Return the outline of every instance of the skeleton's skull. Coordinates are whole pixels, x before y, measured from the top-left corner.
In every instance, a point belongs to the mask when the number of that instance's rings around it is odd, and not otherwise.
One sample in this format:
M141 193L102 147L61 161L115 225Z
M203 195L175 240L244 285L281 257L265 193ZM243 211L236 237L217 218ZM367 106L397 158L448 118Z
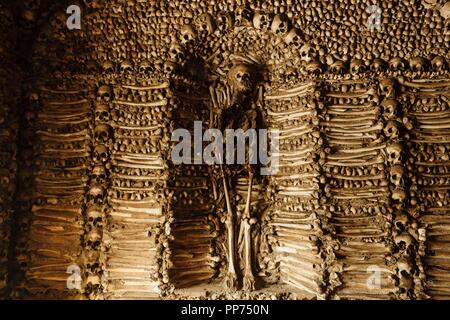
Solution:
M96 224L100 222L101 222L103 216L101 211L96 207L95 206L93 207L91 206L88 208L86 213L88 222L95 225Z
M129 75L133 74L133 65L131 61L123 61L121 64L120 69L120 73L124 75Z
M228 78L230 85L238 92L247 92L251 90L253 85L253 80L254 82L252 70L249 65L242 64L238 64L240 65L236 65L229 71Z
M103 72L107 74L110 74L114 73L115 69L114 63L110 61L107 61L103 63L102 68Z
M301 59L304 61L309 62L315 57L315 52L311 45L309 43L305 43L300 49L299 51Z
M426 61L424 58L418 57L414 57L409 61L410 67L412 71L417 72L424 71L424 70L426 66Z
M138 70L140 75L147 77L152 76L150 75L154 72L154 68L153 66L150 62L146 61L143 61L140 65Z
M445 67L446 62L444 58L440 56L436 56L431 62L431 63L433 67L436 71L443 70Z
M306 65L306 71L311 74L315 74L317 75L321 73L322 71L322 65L319 61L315 59L316 60L314 60L310 62Z
M95 105L95 115L96 121L105 122L107 122L110 118L109 106L105 104L99 103Z
M100 124L95 127L95 139L99 142L104 143L108 141L112 136L112 131L111 127L107 124Z
M100 232L95 228L94 228L88 232L85 239L86 241L86 245L91 248L96 248L101 244L102 236Z
M268 30L271 24L270 18L269 14L262 12L256 12L253 18L253 24L256 29L264 30Z
M398 103L396 100L392 99L386 99L381 103L383 110L385 119L394 119L397 117L398 109Z
M195 40L197 37L197 33L193 26L191 25L184 25L181 30L181 42L185 45L192 44Z
M390 68L394 71L400 71L404 70L405 66L403 60L397 56L389 61Z
M182 62L185 58L183 47L175 43L171 46L169 53L169 55L172 61L177 62Z
M110 87L106 85L102 86L98 89L98 100L102 100L106 102L109 102L112 98L112 92Z
M384 129L384 133L386 137L393 139L397 138L399 135L399 127L396 121L392 120L391 120L389 121L388 121Z
M234 17L232 14L228 13L220 13L218 17L218 28L222 31L228 30L229 29L234 25Z
M375 59L374 59L370 67L373 72L381 72L385 70L385 62L382 60L378 58L377 58Z
M391 98L395 96L395 82L391 79L384 79L380 81L380 87L381 91L387 98Z
M103 163L107 161L108 159L108 150L106 146L104 145L97 145L94 150L94 160L98 163L103 162Z
M390 180L394 185L399 186L403 185L404 168L400 165L395 165L391 167L390 172Z
M93 179L94 180L99 184L104 184L106 181L107 175L105 167L102 165L96 165L93 169L92 173Z
M200 15L197 21L198 30L205 33L210 34L214 33L215 29L216 29L216 25L214 20L210 14L205 13L201 15Z
M106 194L106 192L102 185L97 184L93 184L89 190L88 196L91 203L94 203L100 205L104 203L104 199Z
M394 222L394 224L397 230L401 232L405 231L407 224L408 226L409 219L408 215L406 212L402 211L398 211L395 215Z
M295 28L292 28L285 37L284 39L286 44L290 45L297 49L301 48L301 47L303 43L302 36L299 30Z
M286 16L281 14L277 14L274 18L274 19L271 26L272 33L273 32L277 34L285 34L288 32L289 28L289 21Z
M330 69L331 72L335 74L342 74L345 70L345 63L340 60L336 60L335 62L331 64Z
M387 159L390 163L395 164L400 163L401 158L403 149L401 145L398 143L393 143L386 147L387 155Z
M354 74L360 73L365 71L365 66L363 61L359 59L355 59L351 61L350 66L350 71L353 75Z

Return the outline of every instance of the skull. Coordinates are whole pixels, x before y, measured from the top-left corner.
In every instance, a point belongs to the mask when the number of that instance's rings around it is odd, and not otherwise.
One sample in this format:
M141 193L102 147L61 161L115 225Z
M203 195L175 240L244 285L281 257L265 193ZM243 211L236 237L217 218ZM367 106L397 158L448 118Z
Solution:
M215 32L216 26L215 22L213 18L210 14L206 13L205 13L201 15L200 15L197 20L198 30L199 30L207 34L211 34Z
M88 208L86 213L88 222L94 225L102 221L103 216L101 211L94 207L91 206Z
M409 62L411 70L415 72L420 72L425 70L426 65L427 61L423 58L419 57L413 57L415 58L411 58L411 59Z
M94 184L90 187L88 195L89 202L94 203L100 205L104 203L104 199L106 194L106 192L102 185L96 184Z
M97 145L94 150L94 160L98 163L103 162L103 163L107 161L108 159L108 150L106 146L104 145Z
M220 13L218 17L218 28L223 31L230 29L234 24L234 16L229 13Z
M110 74L114 73L115 68L114 63L110 61L107 61L102 64L102 69L105 74Z
M407 250L413 248L415 244L415 242L413 238L409 233L405 232L402 233L394 236L394 241L397 246L402 249L406 249Z
M139 69L139 74L141 74L143 76L149 77L154 72L154 68L152 64L151 63L147 61L144 61L140 64Z
M386 125L384 129L384 133L386 137L393 139L397 138L399 135L399 127L396 121L392 120L389 120Z
M335 74L342 74L345 70L345 63L340 60L336 60L336 61L332 63L330 67L330 71Z
M181 30L181 40L184 45L188 45L193 43L197 37L197 33L193 26L191 25L184 25Z
M98 142L106 143L112 136L112 128L107 124L99 124L95 127L94 131L95 137Z
M355 59L351 61L350 66L350 72L353 74L360 73L365 71L365 66L363 61L358 59Z
M387 98L391 98L395 96L395 82L391 79L382 79L380 82L380 87L381 91Z
M390 172L390 180L394 185L399 186L403 184L404 168L400 165L395 165L391 167Z
M317 75L321 73L322 71L322 65L319 61L315 59L316 60L314 60L310 62L306 65L306 71L310 74L315 74Z
M95 115L96 121L107 122L110 118L109 106L105 104L99 103L95 105Z
M281 14L277 14L274 18L274 19L271 26L271 31L275 33L276 34L285 34L288 32L289 28L289 21L286 16Z
M98 100L102 100L108 102L112 99L112 92L110 86L104 85L105 86L101 86L98 90Z
M265 31L269 29L271 23L269 14L262 12L256 12L253 18L253 24L256 29L264 30Z
M309 62L315 57L315 53L314 50L309 43L305 43L300 49L299 51L301 59L304 61Z
M404 70L405 66L403 60L397 56L389 61L390 68L394 71L400 71Z
M175 43L171 46L169 53L171 60L175 62L182 62L185 58L185 56L183 48L179 45Z
M396 100L392 99L385 99L381 104L383 108L384 116L386 119L395 119L397 115L398 111L398 103Z
M399 202L403 202L406 198L406 193L404 189L402 188L398 188L393 191L392 190L391 197L392 199Z
M94 287L102 285L101 284L101 280L100 276L97 275L89 274L87 278L86 279L86 286L90 287Z
M85 238L86 242L86 245L91 248L96 248L101 245L102 236L99 230L96 229L98 228L93 228L87 233Z
M390 145L386 147L387 155L387 159L390 163L395 164L401 163L400 162L401 158L403 149L401 145L398 143L391 143Z
M405 231L409 221L409 217L407 213L403 211L400 211L395 214L394 223L395 226L397 230L401 232Z
M251 68L247 65L243 64L239 64L231 68L228 74L228 79L232 87L238 92L247 92L251 90L253 82L252 72Z
M164 71L169 74L174 72L176 70L177 64L175 62L171 61L166 61L164 65Z
M107 174L105 167L102 165L96 165L93 169L92 174L93 178L98 184L102 184L106 182Z
M121 64L120 69L120 73L124 75L129 75L133 74L133 65L131 61L123 61Z
M444 58L440 56L436 56L431 62L431 63L433 67L436 71L443 70L444 70L446 63L445 58Z
M303 41L302 36L299 30L295 28L292 28L285 37L284 40L286 44L291 45L295 48L297 49L301 48L302 44Z
M371 70L374 72L380 72L384 71L386 66L384 61L378 58L374 59L371 65Z

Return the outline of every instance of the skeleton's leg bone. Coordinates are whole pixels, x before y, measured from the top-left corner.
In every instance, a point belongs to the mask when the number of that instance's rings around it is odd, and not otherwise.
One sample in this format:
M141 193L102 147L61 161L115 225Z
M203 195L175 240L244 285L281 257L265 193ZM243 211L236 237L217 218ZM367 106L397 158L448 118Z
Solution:
M227 274L225 278L225 285L226 289L237 289L237 277L235 265L235 244L234 219L229 196L227 182L225 177L225 173L223 173L223 181L227 210L227 216L226 225L228 236L228 253L229 251L228 260L229 258L228 265L228 270Z
M253 173L249 172L249 182L248 193L247 197L246 204L243 216L244 235L245 247L245 263L244 280L243 284L244 290L253 291L255 288L255 281L253 273L251 243L251 235L250 214L250 210L251 196L253 184Z

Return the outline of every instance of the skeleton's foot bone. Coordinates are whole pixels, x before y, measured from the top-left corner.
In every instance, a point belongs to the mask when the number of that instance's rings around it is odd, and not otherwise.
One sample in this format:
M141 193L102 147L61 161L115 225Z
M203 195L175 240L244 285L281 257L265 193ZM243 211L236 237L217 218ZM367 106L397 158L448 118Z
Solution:
M244 227L245 252L245 268L244 279L243 284L244 290L248 290L251 291L255 289L255 282L253 272L252 260L251 243L251 225L249 219L244 219L243 223Z
M245 274L243 280L243 290L246 291L254 291L255 289L255 279L253 275L254 274Z
M236 273L228 272L225 277L224 279L224 283L225 289L230 290L236 290L238 286L238 281Z

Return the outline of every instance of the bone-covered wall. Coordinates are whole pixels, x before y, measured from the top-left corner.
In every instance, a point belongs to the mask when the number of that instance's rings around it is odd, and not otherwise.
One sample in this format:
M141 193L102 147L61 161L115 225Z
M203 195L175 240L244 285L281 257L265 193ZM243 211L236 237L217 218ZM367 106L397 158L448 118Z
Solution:
M444 0L400 1L237 0L143 1L102 0L62 2L24 0L0 5L0 83L0 297L16 299L165 299L186 297L272 299L450 299L449 229L450 221L449 192L450 181L449 32L450 3ZM203 130L214 127L217 107L227 102L227 84L235 61L258 67L259 79L254 95L268 131L279 131L279 169L276 174L251 181L244 171L203 164L174 164L171 153L176 143L170 140L175 128L194 132L194 121L202 121ZM79 5L81 29L68 29L69 5ZM230 260L236 260L237 285L229 281ZM246 280L249 262L257 291ZM245 221L246 199L251 208L251 226ZM227 203L234 209L234 226L227 218Z

